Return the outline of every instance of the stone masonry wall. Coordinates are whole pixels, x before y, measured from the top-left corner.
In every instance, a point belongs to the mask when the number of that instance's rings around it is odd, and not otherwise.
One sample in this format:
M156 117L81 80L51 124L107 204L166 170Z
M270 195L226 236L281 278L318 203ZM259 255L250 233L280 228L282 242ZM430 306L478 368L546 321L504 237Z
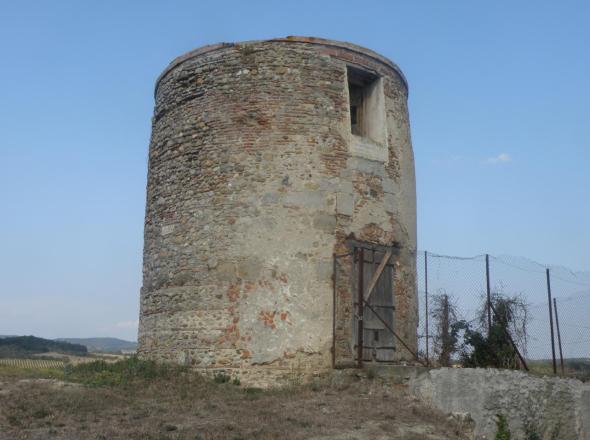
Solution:
M333 254L346 251L346 238L353 234L358 239L384 245L396 241L402 246L397 257L396 328L415 348L417 315L414 257L416 242L414 169L408 122L406 82L394 65L376 54L355 46L322 40L294 38L204 47L174 61L158 80L150 148L145 231L143 287L141 293L139 353L143 357L187 364L199 368L234 368L258 366L317 369L328 368L332 364L333 328ZM388 162L374 161L352 153L346 63L369 69L383 78L387 132ZM349 321L335 337L349 341L351 325ZM340 355L350 356L345 347ZM400 352L400 360L409 354Z
M534 438L568 440L590 440L590 384L571 379L565 379L554 377L538 377L522 372L507 370L485 369L442 368L423 372L410 381L411 392L424 401L446 412L468 414L475 421L475 438L479 440L494 439L497 429L496 422L498 414L506 417L513 438Z

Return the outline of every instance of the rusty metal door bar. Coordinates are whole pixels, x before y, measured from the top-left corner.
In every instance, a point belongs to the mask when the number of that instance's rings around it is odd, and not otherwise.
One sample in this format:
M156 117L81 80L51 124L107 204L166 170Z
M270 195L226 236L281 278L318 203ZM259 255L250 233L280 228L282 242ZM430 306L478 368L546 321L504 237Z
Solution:
M369 305L367 301L363 299L364 305L365 307L369 308L382 323L386 329L390 331L397 340L412 354L416 361L417 361L421 364L426 367L428 365L423 362L415 352L411 349L409 347L405 342L376 312L371 305Z
M370 296L381 276L386 266L392 255L391 249L385 252L385 254L376 270L373 274L373 276L368 286L366 291L362 295L363 301L368 300ZM373 250L373 259L372 263L375 264L375 255Z

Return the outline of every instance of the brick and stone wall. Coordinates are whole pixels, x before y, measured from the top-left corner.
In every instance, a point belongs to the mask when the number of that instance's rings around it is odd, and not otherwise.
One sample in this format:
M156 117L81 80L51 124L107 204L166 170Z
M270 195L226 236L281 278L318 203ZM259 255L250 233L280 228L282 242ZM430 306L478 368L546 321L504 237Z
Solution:
M341 290L339 321L333 329L333 254L347 252L347 237L378 244L400 243L396 262L396 330L415 348L417 315L414 257L416 244L414 168L407 109L407 84L398 68L380 55L354 45L318 39L294 37L274 40L207 46L176 59L157 81L150 152L145 225L144 272L140 311L139 356L183 363L199 368L235 368L259 366L312 369L330 368L332 361L332 347L336 345L336 360L352 356L351 339L352 317L346 289ZM383 82L385 153L379 161L351 134L346 66L359 67L379 76ZM399 352L399 360L410 359L409 353Z

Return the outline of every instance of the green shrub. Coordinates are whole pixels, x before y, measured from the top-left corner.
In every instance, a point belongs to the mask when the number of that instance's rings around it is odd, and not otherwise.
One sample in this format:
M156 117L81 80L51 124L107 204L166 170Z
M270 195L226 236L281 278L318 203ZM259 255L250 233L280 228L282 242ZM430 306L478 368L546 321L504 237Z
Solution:
M534 422L529 420L524 423L525 436L524 440L542 440L541 436L538 433L538 431L535 423Z
M217 383L227 383L230 381L231 377L223 372L219 372L214 374L214 382Z
M137 380L172 379L176 377L181 373L187 370L187 368L173 365L157 363L153 361L141 360L136 357L132 357L127 359L112 363L108 363L102 360L71 366L67 366L65 370L65 378L72 381L81 382L91 386L113 386L124 385Z
M558 440L561 428L561 422L559 421L554 428L551 433L551 440Z
M246 400L257 400L262 396L264 392L262 389L258 388L244 388L243 390L243 394Z
M497 432L494 440L510 440L511 436L506 417L498 413L496 422L497 428Z
M50 413L47 409L43 408L39 408L35 410L34 410L32 414L32 417L40 419L48 417L50 414Z
M541 440L542 438L538 432L538 425L536 420L534 416L530 416L525 418L523 422L524 430L525 433L524 440Z
M465 332L465 346L472 347L471 351L464 353L462 357L462 363L464 367L509 368L513 369L518 367L518 361L516 353L507 336L502 324L496 322L492 326L489 336L482 334L482 332L468 328Z
M375 368L373 367L369 367L366 371L366 375L367 379L372 380L376 378L377 376L377 372Z

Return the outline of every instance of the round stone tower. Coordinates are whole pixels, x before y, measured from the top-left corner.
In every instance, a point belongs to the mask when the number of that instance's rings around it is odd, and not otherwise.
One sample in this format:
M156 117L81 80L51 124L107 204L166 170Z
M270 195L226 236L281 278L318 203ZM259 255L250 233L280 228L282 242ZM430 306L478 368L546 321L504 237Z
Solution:
M376 313L383 309L387 318L365 316L364 361L412 361L412 354L396 339L383 336L393 329L411 351L416 351L417 303L415 263L416 235L415 176L408 118L406 79L395 64L373 51L346 43L306 37L289 37L270 40L205 46L175 59L157 80L150 149L138 352L141 357L213 369L317 369L358 363L358 282L366 289L387 255L386 269L371 296Z

